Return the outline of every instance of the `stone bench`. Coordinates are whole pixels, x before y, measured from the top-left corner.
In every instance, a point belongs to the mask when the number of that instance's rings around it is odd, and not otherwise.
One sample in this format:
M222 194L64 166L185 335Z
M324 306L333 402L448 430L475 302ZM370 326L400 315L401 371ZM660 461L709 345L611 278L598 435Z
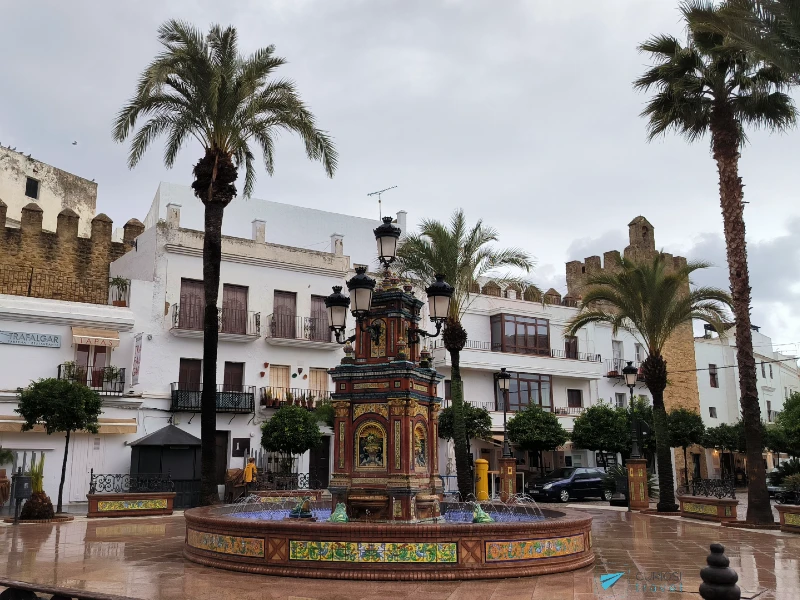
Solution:
M144 492L142 493L103 493L87 494L89 506L87 516L88 518L105 517L132 517L162 515L172 515L176 492Z
M800 505L776 505L775 507L779 514L780 529L782 531L794 533L800 533Z
M737 521L737 507L740 501L730 498L719 498L711 496L700 496L684 495L678 497L680 508L681 517L700 519L718 522Z

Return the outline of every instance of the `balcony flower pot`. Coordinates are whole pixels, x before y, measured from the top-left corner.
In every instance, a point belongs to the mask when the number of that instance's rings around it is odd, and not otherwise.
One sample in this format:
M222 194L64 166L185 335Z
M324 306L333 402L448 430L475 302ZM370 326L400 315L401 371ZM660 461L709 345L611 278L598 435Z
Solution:
M609 377L616 377L619 375L617 371L613 370L611 371L609 371L607 375Z
M129 289L130 281L124 277L116 276L109 281L109 284L113 291L113 298L112 303L114 306L123 307L127 306L125 295Z
M113 300L111 305L118 307L127 307L127 302L124 300Z

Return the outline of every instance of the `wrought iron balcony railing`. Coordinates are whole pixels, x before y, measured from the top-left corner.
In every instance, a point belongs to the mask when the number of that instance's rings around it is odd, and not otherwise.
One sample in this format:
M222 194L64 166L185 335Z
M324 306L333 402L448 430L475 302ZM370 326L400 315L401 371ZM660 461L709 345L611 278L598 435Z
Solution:
M512 354L533 355L563 359L577 360L585 362L602 362L601 354L596 354L576 352L557 349L535 348L526 348L518 347L512 352L506 352ZM501 344L484 341L468 339L464 349L469 350L477 350L499 352L501 351ZM433 340L431 349L444 348L443 340Z
M271 386L267 386L259 388L259 401L261 406L267 408L277 408L287 405L295 405L312 409L316 407L320 401L329 400L331 392L327 390L317 390Z
M216 386L216 411L222 413L235 413L246 414L255 412L255 386L221 384ZM171 404L170 411L175 412L201 412L201 399L203 384L199 383L190 383L176 382L171 384Z
M86 367L72 363L65 363L58 366L58 379L80 383L89 387L102 395L123 395L126 377L126 370L115 366L105 367Z
M323 342L332 342L332 333L330 329L327 314L323 312L309 317L305 317L288 314L272 314L267 317L268 325L267 337L274 338Z
M136 493L169 492L174 491L174 484L168 472L166 476L162 474L96 474L92 468L90 474L90 485L89 494L112 493Z
M257 337L261 336L261 313L234 308L223 307L218 309L218 331L223 334L243 335ZM176 329L198 331L204 331L204 317L205 309L203 303L182 299L181 303L172 304L172 326Z
M637 381L643 382L644 378L642 374L640 361L630 361L620 358L606 360L607 372L607 377L612 378L616 377L621 378L623 377L623 369L627 366L628 362L632 362L632 366L638 368Z

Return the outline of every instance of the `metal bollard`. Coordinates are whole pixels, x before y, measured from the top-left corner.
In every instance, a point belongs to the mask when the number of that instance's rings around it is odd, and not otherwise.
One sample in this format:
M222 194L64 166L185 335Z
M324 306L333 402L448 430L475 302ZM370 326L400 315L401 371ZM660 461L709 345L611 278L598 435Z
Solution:
M733 569L729 567L730 561L724 554L724 547L720 544L712 544L710 547L711 553L707 558L707 566L701 570L700 575L703 582L699 588L700 596L705 600L741 600L741 590L736 584L739 575Z

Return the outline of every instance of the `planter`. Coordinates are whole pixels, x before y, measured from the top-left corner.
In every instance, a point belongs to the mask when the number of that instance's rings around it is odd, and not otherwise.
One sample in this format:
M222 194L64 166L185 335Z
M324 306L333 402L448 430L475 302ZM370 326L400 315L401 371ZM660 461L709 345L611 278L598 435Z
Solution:
M298 502L307 497L316 502L322 501L323 490L264 490L250 492L259 497L262 503L271 503Z
M678 496L680 507L680 513L682 517L691 518L720 522L737 521L737 512L738 500L727 498L721 498L701 496Z
M781 531L796 533L800 533L800 505L776 505L779 515L780 527Z
M124 300L113 300L111 305L118 307L127 307L127 302Z
M173 511L175 492L154 492L150 493L116 493L86 494L89 504L87 517L91 518L102 517L126 517L164 515L171 515Z

